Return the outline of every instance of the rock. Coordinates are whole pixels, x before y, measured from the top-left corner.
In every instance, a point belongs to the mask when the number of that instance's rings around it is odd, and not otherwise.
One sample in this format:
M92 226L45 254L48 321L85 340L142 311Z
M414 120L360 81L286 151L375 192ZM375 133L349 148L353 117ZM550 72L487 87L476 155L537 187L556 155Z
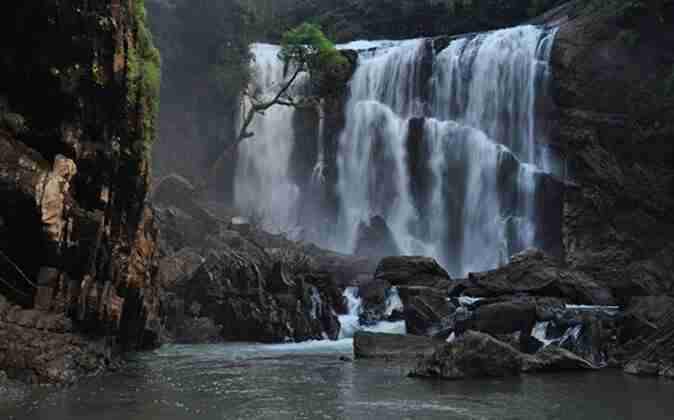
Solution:
M467 281L452 290L453 295L464 293L471 296L493 297L522 294L526 295L564 298L574 303L597 305L614 305L616 302L610 290L594 281L588 274L563 268L559 262L547 256L540 250L530 249L514 256L509 264L495 270L481 273L471 273Z
M393 286L418 286L429 287L441 290L448 290L451 284L449 275L433 258L421 257L404 257L392 257L384 258L379 264L375 273L375 279L386 281Z
M672 262L671 245L674 241L674 198L672 194L674 167L671 139L674 134L674 110L671 97L661 89L672 70L660 71L657 63L666 62L673 52L674 28L670 24L659 25L651 12L632 15L633 19L620 19L599 13L582 13L559 26L552 52L551 64L557 106L556 131L553 141L555 147L568 152L566 159L567 177L574 185L568 184L564 196L563 236L566 259L572 269L591 271L597 281L611 287L616 298L626 304L633 295L656 295L672 288L672 272L658 274L646 266L664 252ZM623 33L639 34L639 47L635 48L624 40Z
M408 333L416 335L433 335L439 331L446 327L447 319L454 311L457 308L449 302L446 294L443 289L439 290L434 288L415 286L400 286L398 289L403 305L403 315Z
M597 370L596 366L584 359L565 349L553 346L549 346L534 355L524 355L521 370L526 373L538 373L559 372L573 370L573 371L584 370Z
M674 308L674 297L664 296L638 296L631 299L626 310L626 315L634 315L654 325L660 325L665 318L671 308Z
M674 379L674 310L670 310L661 320L661 327L659 328L645 340L645 346L628 361L624 368L625 372L636 375L661 376Z
M0 316L0 369L37 383L73 383L80 377L101 372L124 352L158 346L161 314L160 287L157 277L157 227L153 210L146 202L150 182L149 141L155 137L154 124L150 124L149 104L156 102L152 90L129 82L127 43L138 46L137 34L144 31L143 22L134 22L133 3L118 4L110 9L104 4L92 5L87 16L113 15L114 27L90 26L82 11L64 7L28 15L15 8L4 10L0 18L7 39L23 39L30 33L39 49L3 51L4 103L22 111L7 128L7 105L0 112L0 253L1 293L14 308L34 308L30 311L12 309ZM89 95L63 72L76 67L100 69L97 86L108 95ZM142 105L120 112L130 94ZM50 93L37 99L25 91L33 88ZM35 71L20 71L27 65ZM58 28L48 23L57 19ZM82 37L83 25L89 28Z
M158 278L161 284L164 289L171 289L178 283L182 281L186 278L191 277L201 264L205 262L204 258L193 248L184 248L174 254L163 258L159 261L158 270Z
M444 379L460 379L484 377L501 377L518 375L522 366L522 354L514 348L504 343L499 341L487 334L473 331L468 331L452 342L444 345L438 350L418 363L410 375L417 377L434 377Z
M378 258L400 255L400 251L396 243L392 232L384 219L380 216L375 216L369 220L369 224L361 222L358 229L356 248L354 254L357 255Z
M279 294L286 293L295 289L296 285L291 276L285 263L279 261L274 264L273 268L268 280L267 290L273 294Z
M386 318L386 309L387 295L391 286L387 281L374 279L371 281L363 283L359 286L358 292L362 302L362 311L359 317L361 325L371 325L383 320Z
M520 350L525 352L530 346L529 339L533 328L537 320L537 314L536 307L530 304L514 302L505 302L479 306L470 319L456 326L456 331L474 330L494 334L506 334L519 332Z
M363 359L376 359L395 360L413 363L419 357L427 356L433 353L439 348L444 345L444 341L431 338L411 335L403 335L367 332L363 331L358 331L354 336L354 354L356 358Z

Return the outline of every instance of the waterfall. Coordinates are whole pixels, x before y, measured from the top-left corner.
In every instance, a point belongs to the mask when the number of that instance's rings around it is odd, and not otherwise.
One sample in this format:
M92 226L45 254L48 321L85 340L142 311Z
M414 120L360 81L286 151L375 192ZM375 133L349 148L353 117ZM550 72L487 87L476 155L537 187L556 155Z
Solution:
M548 64L554 31L531 26L523 26L457 39L435 55L431 40L416 40L393 43L361 55L359 64L351 82L346 114L346 126L340 138L338 156L340 208L336 243L341 251L354 252L358 223L378 214L385 218L404 254L421 254L435 257L455 276L496 267L517 251L535 244L536 216L534 207L537 175L553 167L542 143L546 134L541 113L544 103L539 99L548 81Z
M529 25L456 38L441 46L443 40L419 39L402 41L354 42L338 48L360 50L357 67L349 85L348 99L344 111L344 127L336 138L326 134L324 103L318 110L319 117L315 134L297 134L293 128L293 119L299 116L293 108L276 106L254 120L250 130L256 135L241 144L236 168L235 203L242 212L262 216L268 226L287 231L302 223L318 223L323 226L301 226L323 232L314 238L320 245L351 254L357 245L358 226L376 215L384 217L402 254L431 256L437 259L454 277L463 277L469 272L491 269L507 262L511 255L536 244L541 210L536 205L537 186L543 175L556 171L557 162L547 146L548 131L550 56L556 30ZM279 47L256 43L252 48L255 72L252 84L263 98L275 94L287 75L278 57ZM311 145L307 135L316 136L316 150L294 150L296 137ZM291 168L291 162L299 156L306 161L308 170ZM317 203L307 213L307 204Z
M291 180L290 164L294 143L293 116L295 111L293 107L273 106L262 115L256 115L249 129L255 136L244 141L239 145L234 184L235 205L247 216L251 216L264 222L269 229L288 231L297 225L297 202L300 195L299 187ZM278 57L279 46L265 44L255 44L250 48L254 58L251 90L257 94L261 100L269 100L280 90L287 76L284 64ZM251 105L249 100L245 98L241 113L244 115Z
M393 322L385 321L381 321L372 326L364 326L360 324L359 317L362 307L362 302L359 296L357 287L347 287L343 294L347 302L348 313L344 315L339 315L340 329L339 339L343 339L352 338L357 331L364 331L381 333L400 334L406 334L405 321L397 321ZM396 310L402 311L402 305L396 288L392 288L387 292L386 315L389 316Z

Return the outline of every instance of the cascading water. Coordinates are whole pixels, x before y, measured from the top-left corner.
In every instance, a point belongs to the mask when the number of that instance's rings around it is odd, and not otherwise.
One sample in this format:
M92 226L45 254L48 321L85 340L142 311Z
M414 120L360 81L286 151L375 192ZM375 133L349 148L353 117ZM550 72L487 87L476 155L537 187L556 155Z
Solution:
M305 184L290 175L295 142L294 109L277 105L255 119L250 131L256 134L240 146L235 181L235 201L243 212L264 216L269 225L286 230L299 224L301 203L317 200L316 193L327 187L327 172L335 174L336 211L307 218L331 226L330 232L313 239L321 245L348 253L355 252L359 225L377 214L385 219L402 254L434 256L455 277L495 267L507 261L509 256L536 243L539 212L535 205L538 179L556 166L546 149L548 64L555 31L533 26L523 26L455 39L437 51L438 40L423 39L403 41L355 42L339 48L360 49L358 66L350 82L349 97L345 110L346 124L339 136L335 154L326 150L330 137L325 135L324 110L321 106L316 137L317 146ZM275 94L287 76L275 45L255 44L253 48L255 73L253 84L263 97Z
M262 115L257 115L248 130L255 136L246 140L239 146L234 187L235 204L247 216L253 216L264 221L270 230L280 229L286 231L297 223L297 204L300 194L299 188L292 180L290 174L290 165L294 142L293 116L295 112L293 107L273 106ZM254 57L253 68L254 69L251 90L255 92L261 101L270 100L282 87L288 76L283 62L278 56L280 50L278 46L263 44L255 44L250 48ZM251 106L250 101L245 98L241 112L243 116Z
M362 302L359 296L357 287L347 287L343 294L347 302L348 313L339 316L339 320L341 328L339 338L344 339L352 338L356 331L365 331L383 333L402 334L406 333L405 321L380 321L374 325L368 326L361 325L359 319L362 307ZM387 295L385 314L389 316L395 311L402 311L402 304L396 288L390 288Z
M342 251L351 252L355 249L358 224L376 214L385 217L403 254L429 255L438 258L453 275L492 268L506 261L510 254L534 244L536 223L534 208L536 174L551 167L545 149L540 146L546 131L540 125L539 93L547 81L549 56L554 32L532 26L523 26L455 40L436 55L430 50L431 40L404 41L362 56L351 83L346 127L340 138L338 155L340 210L337 244ZM430 71L430 79L423 77Z

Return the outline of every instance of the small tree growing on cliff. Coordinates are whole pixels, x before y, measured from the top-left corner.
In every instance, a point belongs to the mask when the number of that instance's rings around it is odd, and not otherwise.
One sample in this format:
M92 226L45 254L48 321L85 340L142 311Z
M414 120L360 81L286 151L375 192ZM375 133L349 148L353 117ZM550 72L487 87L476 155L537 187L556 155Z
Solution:
M254 137L255 133L249 131L250 126L256 116L263 116L266 111L275 106L290 106L298 108L315 106L319 101L317 97L312 95L299 97L293 96L293 89L301 74L305 73L309 74L312 85L312 92L319 92L326 75L336 68L341 68L348 66L349 62L346 58L324 34L318 26L309 23L305 23L295 28L289 30L283 35L279 57L285 63L286 69L290 77L286 78L275 95L271 98L261 98L258 92L251 86L244 90L243 95L251 103L243 116L242 124L235 139L223 151L213 165L206 183L215 178L215 175L222 164L242 142L249 138Z

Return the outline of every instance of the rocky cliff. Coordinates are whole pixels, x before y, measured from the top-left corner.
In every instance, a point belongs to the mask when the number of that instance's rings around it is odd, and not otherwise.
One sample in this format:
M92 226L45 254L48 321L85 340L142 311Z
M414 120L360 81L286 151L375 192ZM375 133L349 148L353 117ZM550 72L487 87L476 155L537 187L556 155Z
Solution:
M674 227L674 149L671 142L674 137L674 94L667 82L674 74L674 4L662 1L661 17L646 13L619 17L611 13L586 13L561 23L552 56L558 119L557 145L566 154L567 182L564 194L563 223L563 238L567 261L572 267L590 272L596 279L609 285L624 302L631 296L669 294L673 293Z
M0 46L0 245L0 368L14 376L35 382L72 382L81 376L107 368L121 351L151 346L157 342L159 327L159 291L155 276L155 246L157 235L153 212L145 201L149 185L149 155L154 135L159 77L159 57L145 25L144 0L110 0L95 2L70 0L62 1L24 1L2 6Z

